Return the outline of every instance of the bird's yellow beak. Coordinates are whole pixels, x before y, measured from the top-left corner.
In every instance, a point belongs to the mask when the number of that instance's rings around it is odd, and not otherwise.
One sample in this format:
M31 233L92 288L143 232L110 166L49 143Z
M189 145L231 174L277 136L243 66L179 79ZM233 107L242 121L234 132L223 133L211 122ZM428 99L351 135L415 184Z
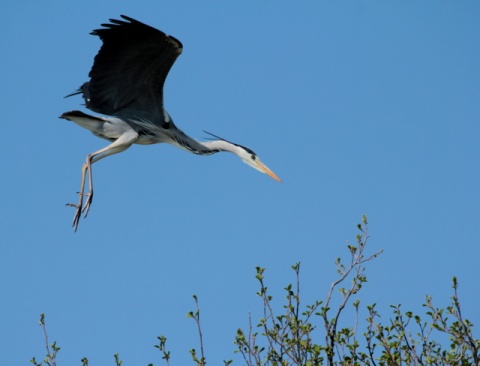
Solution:
M257 160L257 166L256 166L258 170L268 175L274 179L279 182L282 182L282 180L272 171L264 164L261 162Z

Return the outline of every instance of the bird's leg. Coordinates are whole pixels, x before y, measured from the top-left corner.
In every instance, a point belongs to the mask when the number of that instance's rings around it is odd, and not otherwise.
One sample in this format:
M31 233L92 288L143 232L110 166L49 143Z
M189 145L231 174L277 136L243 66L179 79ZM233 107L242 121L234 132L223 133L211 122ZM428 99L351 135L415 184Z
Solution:
M93 183L92 164L102 159L107 156L121 152L130 147L138 137L138 134L132 129L126 131L116 140L110 145L87 156L86 161L82 167L82 173L81 184L79 193L79 199L78 204L67 204L67 206L71 206L76 208L76 210L72 223L75 232L77 230L81 214L84 213L84 217L87 217L93 198ZM85 194L85 187L87 171L89 175L89 192ZM84 206L84 197L87 197Z
M81 197L86 196L87 198L85 202L85 204L81 212L84 213L84 218L86 218L88 214L93 198L93 192L94 194L93 188L92 167L91 168L92 162L92 155L89 155L86 160L84 166L88 172L89 178L89 192L85 194L86 193L82 192ZM85 174L84 176L84 182L85 180Z
M90 159L91 161L91 157L89 154L86 161L82 167L81 182L80 189L78 193L79 195L79 199L78 204L74 204L68 203L67 206L75 207L76 211L72 223L75 232L77 230L80 218L83 210L84 190L86 178L87 169L91 168ZM91 204L91 198L89 204ZM91 176L91 171L89 173Z

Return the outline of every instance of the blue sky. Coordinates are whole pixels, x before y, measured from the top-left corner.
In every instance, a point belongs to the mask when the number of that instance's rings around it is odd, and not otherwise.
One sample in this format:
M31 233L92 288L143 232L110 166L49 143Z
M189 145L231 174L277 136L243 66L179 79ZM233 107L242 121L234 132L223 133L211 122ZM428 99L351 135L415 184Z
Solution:
M479 189L480 45L479 3L474 1L373 2L236 2L88 1L73 3L10 2L3 5L1 79L3 140L1 151L2 188L0 264L2 361L9 365L27 364L31 356L44 357L44 343L38 323L39 313L46 313L50 338L60 344L59 364L80 364L81 357L88 357L92 365L113 365L113 354L118 352L126 365L163 364L154 346L157 335L166 334L175 365L190 364L188 349L198 348L195 324L184 315L194 307L192 294L199 295L208 363L215 365L233 357L235 330L248 327L248 314L260 315L261 305L254 276L256 266L266 267L267 284L278 301L283 297L282 288L294 279L290 266L301 260L304 300L323 298L335 276L334 259L346 255L345 241L355 241L356 225L365 213L370 221L370 251L385 250L381 257L367 266L368 281L359 296L364 306L375 302L387 321L392 303L421 313L425 294L431 294L437 307L449 304L451 276L459 278L461 302L466 318L479 325ZM87 33L123 13L169 33L182 41L185 50L172 69L165 85L166 107L177 125L193 137L204 138L203 129L250 148L284 181L283 185L252 169L230 153L200 158L167 145L137 146L94 165L95 197L88 219L82 220L76 234L70 225L74 211L64 204L76 201L81 166L87 154L106 146L106 142L57 116L72 109L83 109L81 97L63 98L85 81L101 41Z

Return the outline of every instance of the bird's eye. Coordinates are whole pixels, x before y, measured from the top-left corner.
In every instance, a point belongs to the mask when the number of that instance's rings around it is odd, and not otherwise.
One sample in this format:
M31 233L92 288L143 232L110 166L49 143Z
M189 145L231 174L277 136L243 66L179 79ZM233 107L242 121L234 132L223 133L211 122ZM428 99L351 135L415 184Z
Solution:
M256 156L252 154L251 157L252 160L256 160Z

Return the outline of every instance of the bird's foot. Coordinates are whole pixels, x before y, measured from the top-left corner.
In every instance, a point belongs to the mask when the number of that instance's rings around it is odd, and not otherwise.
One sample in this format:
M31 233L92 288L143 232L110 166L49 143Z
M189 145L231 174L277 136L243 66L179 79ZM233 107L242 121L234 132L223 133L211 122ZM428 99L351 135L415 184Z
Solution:
M77 230L82 213L84 213L84 218L86 218L92 202L93 197L93 193L92 191L88 193L83 193L77 192L80 196L80 198L78 204L67 203L66 206L73 207L77 208L76 209L73 220L72 221L72 226L75 232ZM84 196L88 196L87 197L86 201L84 206L83 203Z
M85 205L81 211L83 214L84 212L84 218L86 218L88 214L93 198L93 191L88 192L90 193L85 194L83 195L88 197L87 198L85 204Z
M72 221L72 226L74 229L74 231L77 231L78 226L82 211L82 203L81 200L79 204L75 204L67 203L66 206L75 207L76 209L76 211L74 217Z

